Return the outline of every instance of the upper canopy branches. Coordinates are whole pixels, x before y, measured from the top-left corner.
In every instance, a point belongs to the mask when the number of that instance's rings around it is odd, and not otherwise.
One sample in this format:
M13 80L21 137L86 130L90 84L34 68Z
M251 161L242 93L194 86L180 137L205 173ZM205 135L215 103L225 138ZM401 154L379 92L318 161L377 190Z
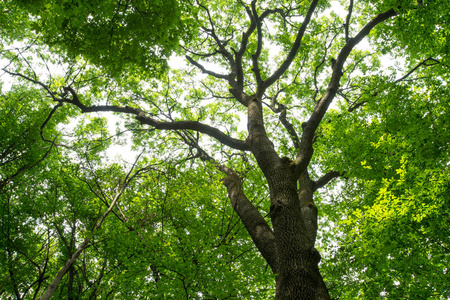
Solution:
M139 122L164 130L192 130L205 134L234 149L246 151L251 150L251 141L245 139L245 134L236 132L243 128L238 119L252 100L259 102L256 107L260 112L248 115L247 129L259 130L272 144L277 157L296 156L295 162L298 175L309 165L320 125L336 95L342 96L349 105L348 111L361 107L367 100L352 99L346 91L360 88L358 82L384 72L380 59L380 52L358 49L357 45L371 34L373 40L384 38L385 44L371 45L368 49L387 49L397 56L399 40L389 50L386 45L394 42L395 29L404 26L397 21L411 14L431 14L435 6L425 4L419 7L410 3L377 2L368 6L351 1L340 10L325 1L241 1L149 2L142 0L123 2L86 2L84 6L75 1L65 1L61 7L49 0L33 7L27 2L6 1L5 8L12 10L22 6L38 17L28 30L38 33L36 43L48 43L53 51L63 56L70 53L62 59L80 67L80 61L66 60L74 54L85 57L87 63L77 71L72 70L63 80L53 78L53 90L63 94L63 87L71 87L82 101L64 100L77 106L84 112L113 111L136 116ZM174 49L186 56L189 64L187 70L173 71L168 76L174 81L165 87L153 88L154 83L143 77L142 68L150 70L146 60L148 55L164 60L163 51ZM26 72L26 58L14 74L25 73L26 77L48 89L50 85ZM111 70L116 69L116 81L107 79L103 70ZM107 43L91 44L90 38L104 36ZM257 123L262 125L250 127L250 117L260 118ZM441 18L434 18L438 29L445 29ZM100 68L93 72L88 63L96 63ZM197 69L210 77L201 77L192 69ZM287 141L292 143L297 153L293 154ZM181 38L181 46L174 42L177 38ZM13 62L21 57L10 55ZM442 34L436 32L434 37L442 38ZM60 15L64 16L61 22L56 19ZM61 46L69 52L60 52ZM424 22L418 18L410 21ZM437 58L429 56L420 60ZM167 16L175 17L171 22ZM264 109L270 107L270 113Z
M254 0L248 5L241 1L239 5L232 6L233 13L226 16L227 28L221 28L216 25L221 17L212 13L210 9L202 4L198 3L200 7L206 11L205 27L202 27L206 42L210 48L209 52L199 52L196 48L206 51L203 44L191 45L192 48L185 47L190 53L204 59L222 57L226 62L215 61L223 66L230 73L222 74L207 69L203 66L201 61L195 61L190 55L186 58L204 73L220 79L226 79L232 88L232 92L236 99L246 106L249 99L244 97L244 80L247 76L246 71L246 63L256 79L256 94L260 99L265 91L269 87L285 73L296 56L304 34L319 1L314 1L306 8L303 4L298 7L294 8L290 2L288 6L275 2L265 9L261 9L261 4ZM263 30L263 26L267 28L275 20L286 23L298 13L306 9L305 15L301 24L296 33L295 40L286 57L279 67L270 75L267 70L263 71L268 78L263 78L260 63L265 63L266 55L260 60L263 51L267 54L267 48L263 49L263 41L273 44L265 35L267 30ZM235 34L238 30L231 27L236 20L242 33ZM219 9L213 5L211 9ZM244 17L247 22L241 22ZM242 18L238 22L236 18Z

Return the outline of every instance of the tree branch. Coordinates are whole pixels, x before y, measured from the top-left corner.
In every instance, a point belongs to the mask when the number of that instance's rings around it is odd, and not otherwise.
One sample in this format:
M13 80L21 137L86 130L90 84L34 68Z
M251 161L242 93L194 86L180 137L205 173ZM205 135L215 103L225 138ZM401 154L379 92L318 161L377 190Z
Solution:
M247 198L242 190L239 176L231 169L219 163L202 149L193 138L187 135L181 136L189 146L194 148L198 151L197 155L202 161L206 161L212 163L219 170L227 175L227 177L223 179L223 183L226 187L228 191L228 195L233 208L243 223L259 251L264 258L275 273L277 268L276 266L277 256L275 238L274 233L256 207Z
M242 190L240 180L238 174L232 173L223 180L223 183L226 187L228 191L228 195L233 208L239 216L259 251L271 268L274 273L276 273L277 267L276 243L274 234L265 220L258 210L248 199Z
M257 37L257 47L256 51L252 56L252 66L253 64L252 70L255 75L256 80L258 88L262 82L261 73L259 67L259 58L261 54L262 50L263 43L262 24L265 18L271 14L278 13L283 13L282 9L265 10L259 17L258 15L255 2L252 2L251 9L253 17L256 21Z
M431 66L435 65L440 64L440 61L437 60L433 58L427 58L421 62L416 66L412 69L405 75L399 79L398 79L394 82L399 82L404 80L417 70L419 67L424 66ZM428 64L427 63L428 61L432 61L432 63Z
M271 100L271 102L268 106L273 112L279 114L279 119L280 121L287 131L294 145L295 149L299 149L300 145L300 141L296 130L292 124L287 118L287 112L288 110L285 105L278 102L277 98L286 88L295 83L297 77L300 72L295 75L295 76L292 82L285 87L280 89L277 87L278 89L275 95L267 98Z
M48 85L45 84L35 79L33 79L27 76L22 74L9 71L5 68L2 69L2 70L10 75L20 77L26 80L41 86L41 87L45 89L52 98L53 100L57 101L57 99L55 97L56 93L51 91Z
M106 211L102 215L88 237L87 236L63 267L59 271L43 295L39 300L46 300L50 299L58 287L61 280L66 273L72 266L78 258L79 256L85 249L92 238L97 232L106 218L113 209L120 197L121 197L130 181L136 176L136 173L132 175L131 174L135 167L140 157L140 154L136 159L132 167L126 176L123 185L118 184L115 194L111 203Z
M258 92L261 96L266 89L270 86L284 74L287 70L291 64L295 57L300 47L302 39L308 25L318 3L318 0L313 0L310 6L303 22L297 34L296 39L288 55L285 60L281 65L270 77L263 81Z
M337 31L331 39L327 46L326 42L325 41L324 52L322 58L322 59L318 65L316 67L314 71L314 78L313 76L315 91L314 90L314 94L313 98L315 104L316 102L316 98L319 92L319 89L317 85L318 72L319 70L325 62L328 54L328 50L332 47L333 42L339 34L341 32ZM332 63L333 65L333 60Z
M223 57L227 59L230 64L231 69L234 70L235 68L235 62L233 57L231 53L225 49L225 46L227 42L222 42L217 35L215 31L215 28L214 23L209 10L207 7L201 4L197 0L197 4L207 12L209 22L211 26L211 30L205 29L205 31L209 32L209 35L212 36L218 46L220 50L220 51L217 52L220 53Z
M332 180L345 174L345 172L334 171L330 171L313 183L313 191L317 191L319 189L323 187L327 184Z
M1 189L10 181L14 178L18 176L22 173L29 169L33 168L42 162L50 153L53 147L54 143L54 140L53 142L49 149L48 150L38 161L31 165L27 166L23 166L15 173L5 178L1 181L0 182L0 189Z
M238 50L232 49L234 53L234 64L232 70L233 76L230 78L229 83L231 87L230 92L242 105L247 106L249 100L248 96L244 92L244 74L242 61L244 53L247 48L249 38L256 28L256 21L252 15L251 9L241 1L239 1L246 11L247 15L250 20L250 25L246 31L242 33L242 37L240 45ZM252 3L256 3L256 0L253 0Z
M159 121L146 115L144 111L140 109L127 106L123 107L119 106L104 105L100 106L86 106L82 104L74 90L70 87L63 88L72 94L72 99L64 99L60 101L70 103L80 108L83 113L94 112L117 112L135 115L135 118L142 124L149 125L160 130L193 130L207 135L216 139L225 145L235 149L245 151L250 150L250 146L247 142L230 137L218 129L214 127L195 121L181 121L165 122Z
M107 216L113 208L115 204L122 194L124 190L123 186L116 194L113 201L109 207L104 213L92 231L91 235L86 238L80 245L72 256L60 270L51 283L43 295L39 300L46 300L50 299L58 287L61 280L66 273L69 269L75 262L81 253L86 247L89 242L92 238L94 234L100 227L103 222Z
M346 17L346 23L344 24L345 36L345 41L348 41L349 39L349 26L352 13L353 7L353 0L350 0L348 11L348 13Z
M300 141L297 133L295 129L291 123L287 120L287 110L285 106L284 105L280 105L281 107L281 112L279 116L279 119L289 134L289 135L291 138L294 145L295 149L299 149L300 147Z
M201 70L203 73L217 78L220 79L230 80L231 76L232 75L227 75L221 74L208 70L202 65L194 60L190 57L186 55L186 59L192 64Z
M260 20L257 13L256 6L256 2L252 2L251 8L255 20L258 20L256 21L257 33L257 47L256 51L252 56L252 63L253 65L252 70L255 75L256 81L258 87L262 82L261 73L259 67L258 62L262 49L262 38L263 40L262 31L262 27L261 25L262 19Z
M323 96L318 102L308 121L302 124L303 132L301 139L301 147L299 152L295 161L296 167L296 173L299 176L305 171L312 157L314 151L312 146L315 138L315 133L329 106L337 93L342 75L343 66L347 58L353 49L362 39L366 37L375 26L392 17L398 14L392 9L378 15L368 22L355 37L349 39L341 50L332 68L333 70L332 75L327 90Z

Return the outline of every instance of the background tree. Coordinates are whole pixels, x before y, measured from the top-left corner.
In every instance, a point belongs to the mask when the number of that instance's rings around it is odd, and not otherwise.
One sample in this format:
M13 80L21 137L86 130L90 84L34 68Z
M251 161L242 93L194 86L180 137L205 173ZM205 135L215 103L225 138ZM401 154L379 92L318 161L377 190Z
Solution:
M66 195L56 199L63 210L71 208L71 214L59 213L52 217L60 244L65 259L95 224L89 222L99 205L111 206L111 193L123 187L123 200L110 208L116 218L107 218L97 241L83 250L89 269L79 260L66 275L67 283L57 288L71 297L139 297L148 295L211 298L267 298L271 293L266 272L258 256L241 260L249 245L239 229L242 225L275 277L275 299L328 299L332 296L349 298L448 297L449 148L448 139L448 20L450 5L444 2L386 1L343 2L340 11L336 1L253 1L148 2L144 1L90 2L66 1L60 6L55 1L21 2L6 1L2 9L16 16L17 21L4 27L5 41L20 40L28 46L2 51L8 61L3 70L17 79L21 89L31 89L30 85L41 87L47 98L35 93L27 101L53 107L40 125L41 142L76 166L68 171L68 182L51 185ZM110 143L127 143L140 155L133 168L110 163L106 150ZM34 260L19 254L12 235L4 234L10 250L9 267L2 271L10 286L6 293L21 298L23 288L14 283L12 257L21 257L32 269ZM185 56L188 66L166 69L165 62L172 50ZM95 116L99 113L122 118L116 125L116 137L109 137L107 120ZM222 176L231 206L223 207L217 182ZM1 179L12 187L21 183L7 174L12 161L6 161ZM31 227L26 240L52 248ZM82 123L69 131L60 122L76 117ZM131 237L122 244L117 241L119 227ZM37 158L26 161L27 171L40 164ZM30 278L28 287L38 297L42 294ZM74 209L92 196L88 209ZM239 225L231 220L230 207L240 218ZM38 60L48 68L44 75L35 64ZM52 279L62 265L53 269L46 274ZM220 206L222 221L211 211ZM3 226L19 227L7 218ZM5 146L14 149L19 144L6 141ZM42 177L43 188L49 188L48 178ZM320 252L326 256L319 272ZM85 197L71 195L74 189L82 192ZM224 275L238 274L239 280L232 280ZM29 217L39 224L45 222L36 216ZM5 201L9 210L11 188ZM39 268L34 277L44 278ZM21 211L26 207L18 203L15 209ZM35 153L26 146L22 153ZM216 261L216 269L206 266Z

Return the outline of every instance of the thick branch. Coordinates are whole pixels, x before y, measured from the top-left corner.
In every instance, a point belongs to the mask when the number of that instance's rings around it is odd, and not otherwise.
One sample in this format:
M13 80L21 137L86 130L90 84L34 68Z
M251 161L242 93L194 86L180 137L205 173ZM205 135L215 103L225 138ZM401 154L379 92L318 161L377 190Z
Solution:
M389 11L379 14L365 25L362 29L354 38L350 38L342 49L333 65L333 71L327 90L322 98L318 102L313 112L308 121L303 124L303 132L301 140L301 148L295 161L296 165L296 173L299 175L305 171L311 159L313 152L313 145L315 137L315 132L328 108L335 96L339 87L342 74L343 66L347 58L353 49L362 39L366 37L375 26L396 15L396 13L392 8Z
M197 151L197 157L204 161L211 163L220 171L226 174L228 176L222 181L228 191L228 195L233 208L236 212L243 223L259 251L266 260L275 274L276 272L276 263L277 259L275 239L273 232L263 217L258 210L248 199L242 190L239 176L231 169L221 164L209 155L198 145L196 141L187 135L181 136L189 146L195 148Z
M247 139L251 146L251 150L257 161L260 168L267 178L269 178L273 172L273 171L280 163L280 158L276 152L273 144L269 138L265 129L261 100L255 97L248 102L248 129L249 135Z
M252 14L251 10L249 7L242 3L242 4L246 11L251 23L248 29L242 35L241 43L239 49L235 54L235 60L237 64L238 69L237 78L238 84L241 85L243 84L242 58L247 48L249 36L253 33L257 26L256 21ZM253 6L256 2L257 1L253 0L252 4Z
M310 178L307 170L303 173L302 173L299 179L299 189L298 193L299 203L300 204L302 217L305 225L310 242L314 245L316 240L318 225L317 218L318 214L318 210L315 204L313 199L314 187L314 182Z
M232 206L240 218L250 235L253 241L261 254L265 259L275 274L278 266L276 265L277 259L275 237L271 229L256 207L248 200L241 188L240 180L237 174L234 173L229 175L224 179L223 183L227 187L228 193Z
M231 137L214 127L195 121L181 121L165 122L159 121L146 115L144 111L140 109L127 106L126 107L105 105L101 106L86 106L80 102L74 90L69 87L64 88L71 93L73 98L70 100L62 100L63 102L67 102L76 105L83 113L94 112L117 112L135 115L135 118L142 124L150 125L156 129L163 130L193 130L210 136L216 139L223 144L235 149L245 151L250 149L250 147L246 141L239 140Z

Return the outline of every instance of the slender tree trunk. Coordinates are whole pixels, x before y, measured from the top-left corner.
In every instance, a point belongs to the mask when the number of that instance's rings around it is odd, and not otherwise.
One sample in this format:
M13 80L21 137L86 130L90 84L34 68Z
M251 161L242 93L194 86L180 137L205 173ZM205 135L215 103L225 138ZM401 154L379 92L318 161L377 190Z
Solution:
M117 190L113 200L108 208L103 214L92 231L90 236L86 237L73 254L67 261L57 274L48 287L40 299L41 300L47 300L51 298L54 293L57 289L63 277L73 265L81 253L85 249L95 233L101 226L103 222L108 215L112 210L114 206L122 194L124 190L125 186L123 186L118 192Z
M68 291L67 289L68 295L68 300L72 300L76 299L74 297L75 292L74 294L74 269L73 264L69 269L68 274L69 272L68 283Z
M74 267L73 265L69 268L68 273L68 285L67 294L68 300L73 300L74 298ZM72 224L71 237L68 252L68 258L72 257L74 251L75 246L76 230L76 221L75 216L73 221L72 219Z

